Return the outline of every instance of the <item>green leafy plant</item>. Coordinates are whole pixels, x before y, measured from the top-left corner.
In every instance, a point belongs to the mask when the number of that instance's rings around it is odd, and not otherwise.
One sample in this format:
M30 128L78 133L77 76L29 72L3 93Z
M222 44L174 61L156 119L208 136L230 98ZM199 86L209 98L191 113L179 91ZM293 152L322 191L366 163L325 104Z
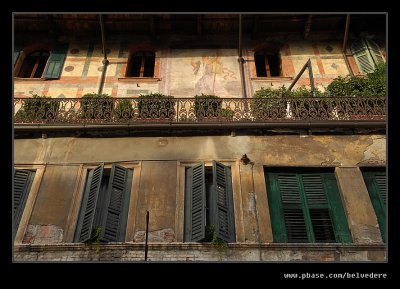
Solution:
M101 227L98 227L93 230L92 235L93 236L90 240L91 243L95 244L96 248L96 253L98 253L100 249L100 241L101 231L102 231Z
M52 101L50 96L40 96L36 94L32 94L32 98L28 98L24 99L24 103L20 110L16 113L16 119L20 119L26 121L49 120L53 120L57 117L59 106L59 102L55 101Z
M203 94L199 95L195 95L194 98L195 99L194 106L195 114L197 118L212 117L217 117L221 115L222 105L222 99L215 95L210 95Z
M82 111L82 118L89 119L110 119L112 115L113 107L113 102L111 98L108 94L88 93L83 96L81 101Z
M232 119L234 116L234 111L229 108L223 108L222 110L221 108L220 115L222 118L226 118L228 120L232 120Z
M261 120L265 119L282 118L286 117L286 101L283 97L289 93L286 87L282 86L277 89L265 88L263 87L259 90L254 93L253 98L250 103L251 110L253 115L255 119Z
M322 92L316 87L313 94L310 88L304 87L306 86L302 86L297 88L290 91L287 95L291 97L290 100L290 105L292 116L295 119L325 118L332 112L333 108L329 103L329 101L322 99L326 94ZM301 99L295 99L297 98L303 98Z
M227 242L217 237L216 228L217 227L213 224L210 224L212 225L206 227L206 236L205 241L211 242L218 250L223 250L227 248L228 248Z
M131 100L127 99L122 99L124 100L119 100L119 101L116 106L114 112L115 117L119 118L120 119L130 119L133 117L134 111L133 107L132 106Z
M173 96L169 96L158 93L152 93L148 94L139 96L138 104L139 116L142 118L151 118L172 119L175 115L174 100Z

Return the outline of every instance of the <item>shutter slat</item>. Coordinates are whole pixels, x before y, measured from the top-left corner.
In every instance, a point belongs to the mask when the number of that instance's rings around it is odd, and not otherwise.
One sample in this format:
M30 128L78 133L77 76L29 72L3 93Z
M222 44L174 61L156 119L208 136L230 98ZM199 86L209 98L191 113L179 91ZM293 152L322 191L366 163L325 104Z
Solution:
M101 183L103 170L103 166L101 165L90 171L88 174L86 185L85 192L83 196L82 202L80 210L80 215L78 220L77 227L74 239L75 242L86 242L91 238L95 219L96 206L99 194Z
M66 57L68 47L69 46L65 44L61 44L59 45L58 45L52 50L43 73L43 77L49 79L58 79L60 76L63 65Z
M365 74L373 72L375 67L374 60L369 51L368 47L366 43L363 39L358 39L354 41L352 41L350 48L352 53L360 70L363 74Z
M105 208L102 209L103 214L101 218L101 231L100 240L105 241L123 242L125 238L126 225L129 206L130 192L133 171L118 165L113 165L111 171L109 183L106 195Z
M211 194L212 212L210 217L211 223L215 225L217 237L227 242L235 242L234 216L233 207L233 198L231 174L230 168L218 162L214 161L213 164L213 182Z
M205 238L205 200L206 196L205 191L205 169L203 164L199 164L187 169L186 175L186 184L185 207L185 241L192 242L200 241Z

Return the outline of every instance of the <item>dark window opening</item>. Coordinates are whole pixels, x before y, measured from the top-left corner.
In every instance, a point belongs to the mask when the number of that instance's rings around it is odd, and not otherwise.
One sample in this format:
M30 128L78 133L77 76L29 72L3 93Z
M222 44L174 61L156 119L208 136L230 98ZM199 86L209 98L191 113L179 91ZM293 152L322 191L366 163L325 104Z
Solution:
M21 68L19 72L18 77L25 78L40 78L42 75L46 66L49 56L50 55L48 51L37 51L28 55L24 60L22 64Z
M132 56L128 65L127 73L126 77L154 77L155 59L155 54L152 52L138 52Z
M281 75L281 64L280 57L278 53L274 54L262 52L256 52L254 55L256 70L257 77L277 77Z

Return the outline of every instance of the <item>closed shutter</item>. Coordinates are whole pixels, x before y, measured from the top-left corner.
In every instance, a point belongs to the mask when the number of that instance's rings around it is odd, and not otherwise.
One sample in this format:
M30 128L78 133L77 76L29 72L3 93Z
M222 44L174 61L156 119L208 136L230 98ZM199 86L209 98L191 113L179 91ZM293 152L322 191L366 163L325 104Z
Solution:
M66 56L67 52L68 45L63 44L57 46L52 50L48 60L43 74L43 78L52 79L58 79L60 76Z
M205 238L205 217L206 219L205 210L206 197L205 186L205 171L204 164L200 164L187 169L186 173L185 204L185 241L190 242L194 242L199 241Z
M126 227L128 214L130 195L133 171L118 165L113 165L111 171L109 183L106 195L105 207L103 210L103 214L101 218L101 232L100 239L103 241L123 242L125 238Z
M285 226L284 227L286 232L285 237L286 242L293 242L297 243L308 242L309 238L306 225L303 207L303 202L296 174L277 174L278 188L280 192L280 196L282 209L282 213L284 221Z
M14 181L13 204L14 228L15 229L14 234L15 235L19 225L24 209L27 198L34 178L35 172L27 170L14 170Z
M86 183L85 190L82 201L80 209L80 214L78 220L77 227L75 233L74 242L85 242L90 240L92 233L94 224L96 208L98 198L102 179L103 169L103 165L101 165L92 170L89 171Z
M387 199L386 172L373 172L367 171L369 172L363 172L363 176L371 199L372 204L374 208L377 218L379 226L381 231L382 238L386 243L386 205Z
M214 161L213 164L213 184L211 194L211 211L210 218L211 224L214 224L216 228L216 236L222 240L229 242L235 242L234 210L233 205L232 180L231 175L231 169L228 167L218 162Z
M353 55L360 70L363 74L365 74L373 72L375 68L374 59L373 59L365 42L363 39L358 39L354 41L353 41L350 48Z

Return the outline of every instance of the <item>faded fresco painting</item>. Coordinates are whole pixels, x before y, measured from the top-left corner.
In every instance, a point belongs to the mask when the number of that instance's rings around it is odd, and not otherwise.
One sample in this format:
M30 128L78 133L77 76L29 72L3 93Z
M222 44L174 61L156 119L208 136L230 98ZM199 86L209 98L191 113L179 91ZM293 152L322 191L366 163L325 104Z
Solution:
M173 50L172 52L170 76L171 74L170 85L170 94L179 97L191 97L195 95L206 94L213 94L222 97L240 97L240 88L239 65L237 61L237 51L233 49L219 49L215 50L199 49L191 50Z

